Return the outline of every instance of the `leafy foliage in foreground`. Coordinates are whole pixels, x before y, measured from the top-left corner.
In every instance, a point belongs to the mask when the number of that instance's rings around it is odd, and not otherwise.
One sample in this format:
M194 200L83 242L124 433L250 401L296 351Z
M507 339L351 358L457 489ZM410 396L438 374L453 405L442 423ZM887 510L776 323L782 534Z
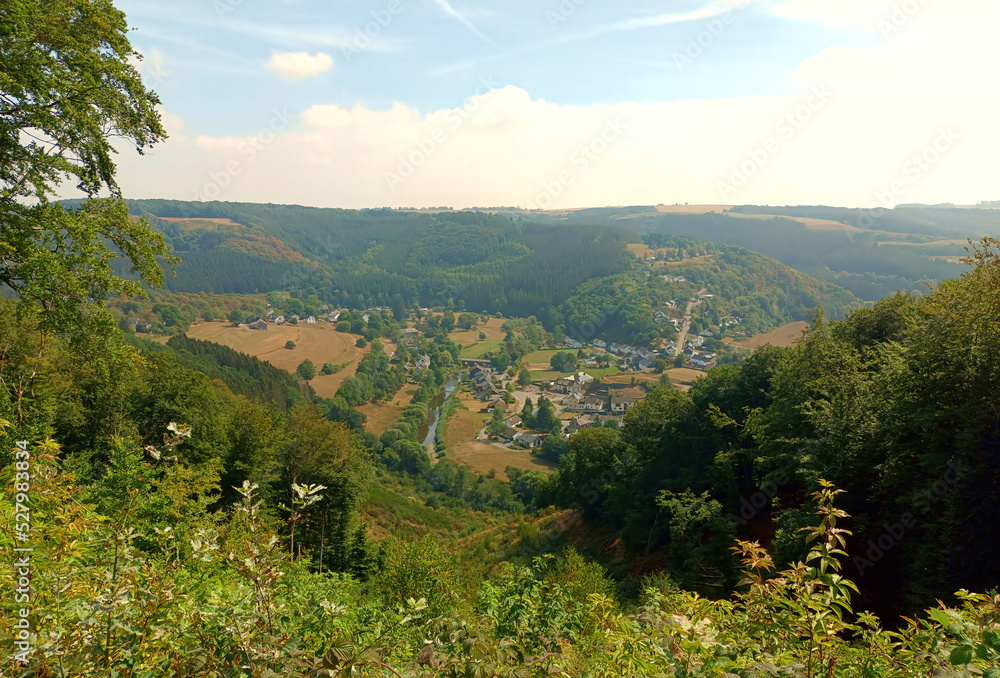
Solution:
M170 527L134 520L143 499L134 488L107 497L83 491L53 458L58 449L50 441L33 447L33 579L31 605L38 613L34 628L37 650L25 668L6 656L0 665L5 675L254 676L538 677L551 675L618 678L636 676L855 676L1000 675L1000 597L960 592L961 607L936 609L897 632L886 631L871 614L851 615L851 583L839 574L846 532L837 523L848 516L832 504L837 491L825 481L815 496L821 523L806 530L813 547L804 561L779 574L759 544L738 543L746 571L742 589L731 600L713 601L680 590L664 578L647 580L639 604L627 610L614 598L605 574L573 553L541 558L529 566L508 565L483 580L469 565L442 552L431 541L387 543L374 576L365 585L348 575L314 574L289 555L253 485L245 482L237 508L227 517L212 514L183 490L164 495L149 511L174 518ZM8 554L13 545L12 504L2 504L0 546ZM5 600L12 600L14 580L6 569L0 587ZM12 637L14 615L4 613L0 626L3 637ZM8 486L17 468L11 465L1 475Z

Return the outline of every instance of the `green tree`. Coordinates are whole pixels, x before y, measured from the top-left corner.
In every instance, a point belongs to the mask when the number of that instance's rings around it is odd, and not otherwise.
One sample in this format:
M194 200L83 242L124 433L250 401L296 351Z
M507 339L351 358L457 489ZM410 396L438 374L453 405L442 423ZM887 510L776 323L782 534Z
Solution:
M244 312L239 309L234 309L229 312L227 317L233 326L237 326L241 324L245 318Z
M359 337L355 344L356 347L361 348L365 348L368 344L367 340L363 337Z
M284 346L287 349L294 349L296 345L293 340L287 340Z
M522 369L518 375L517 381L517 385L524 388L530 385L531 381L531 376L530 372L526 369Z
M140 58L127 39L128 25L124 14L108 0L21 0L0 5L0 54L4 55L0 84L0 214L0 283L17 292L22 306L40 314L43 328L81 328L85 314L108 314L102 303L111 293L131 297L144 296L143 283L158 286L164 279L157 257L175 265L162 236L154 232L145 221L130 218L115 177L111 139L124 139L140 153L166 137L157 109L160 99L144 87L133 60ZM71 207L51 202L69 178L87 200ZM123 255L133 274L127 278L116 275L111 263Z
M506 429L506 424L502 420L500 421L492 420L486 427L486 434L492 437L500 436Z
M505 352L499 352L492 357L491 362L493 367L500 371L506 370L511 365L511 356Z
M599 427L584 429L571 437L569 444L570 450L562 456L558 476L554 481L558 489L557 493L565 505L570 506L579 503L585 516L592 518L603 516L605 511L604 502L610 489L619 481L615 464L624 450L621 434L616 430Z
M404 300L399 293L393 295L390 304L392 311L393 318L397 321L401 322L406 319L407 315L406 305Z
M577 360L575 355L569 351L561 351L551 356L550 365L553 370L562 371L572 371L576 364ZM564 369L568 366L572 366L570 370Z
M181 312L174 304L155 304L152 310L160 319L163 324L167 327L175 327L185 329L189 326Z
M310 382L316 375L316 367L310 359L305 359L297 368L296 373L303 379Z
M538 412L535 414L532 426L537 430L555 435L561 433L562 429L561 422L556 415L553 403L543 396L538 398Z
M534 420L534 407L531 398L526 398L525 402L522 408L521 414L521 418L523 426L530 429Z

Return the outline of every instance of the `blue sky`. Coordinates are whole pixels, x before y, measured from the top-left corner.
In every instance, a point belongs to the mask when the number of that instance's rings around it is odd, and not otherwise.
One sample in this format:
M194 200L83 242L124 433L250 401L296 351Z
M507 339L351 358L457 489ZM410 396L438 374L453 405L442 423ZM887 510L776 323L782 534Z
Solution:
M118 0L132 27L132 44L146 56L140 72L161 97L171 140L145 159L122 158L125 191L138 197L249 199L351 207L372 206L524 204L530 206L672 202L748 202L874 204L891 193L899 202L995 199L980 173L994 134L974 109L994 103L981 91L942 101L941 93L984 78L995 83L997 61L989 31L998 10L981 0L784 0L543 0L374 0L254 2L250 0ZM907 161L927 151L947 125L962 127L961 140L919 172L907 171ZM627 129L614 135L603 130L616 116ZM780 120L799 111L791 136ZM596 142L599 157L575 158ZM826 87L831 97L812 96L816 87Z

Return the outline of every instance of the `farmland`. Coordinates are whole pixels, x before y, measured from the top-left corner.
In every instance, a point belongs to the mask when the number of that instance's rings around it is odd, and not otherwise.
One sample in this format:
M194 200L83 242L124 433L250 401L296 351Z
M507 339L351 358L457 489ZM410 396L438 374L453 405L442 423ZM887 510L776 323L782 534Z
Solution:
M479 358L486 353L500 348L506 333L500 328L505 321L500 318L490 318L486 325L480 325L471 330L457 330L450 333L449 338L463 347L462 358ZM481 342L479 338L480 333L486 334L486 340Z
M277 367L294 373L298 365L306 359L312 360L318 370L324 363L347 364L345 368L336 374L317 377L310 383L320 397L332 397L345 379L354 374L357 365L371 349L355 347L357 336L338 332L329 324L269 325L267 330L250 330L246 326L234 327L227 323L215 322L193 325L187 333L189 337L218 343L269 362ZM290 340L295 344L295 349L285 349L285 343ZM396 349L390 344L386 344L386 351L390 353Z
M414 394L418 388L416 384L407 384L390 402L380 403L371 403L355 408L367 417L366 430L380 435L390 426L400 420L406 406L410 404Z
M735 342L735 346L751 349L755 349L761 346L768 345L783 347L792 346L802 336L803 332L809 329L810 325L807 321L801 321L788 324L769 333L753 336L741 342Z

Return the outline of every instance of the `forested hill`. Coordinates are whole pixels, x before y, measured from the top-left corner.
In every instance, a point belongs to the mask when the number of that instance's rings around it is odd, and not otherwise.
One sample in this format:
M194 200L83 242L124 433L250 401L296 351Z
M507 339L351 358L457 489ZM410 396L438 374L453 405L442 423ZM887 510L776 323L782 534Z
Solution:
M748 248L775 259L810 276L836 283L867 301L876 301L899 290L925 292L926 284L956 278L968 269L959 260L966 255L967 238L978 241L981 237L1000 235L1000 209L907 206L893 209L856 209L820 206L775 207L763 206L662 206L632 207L566 211L509 213L513 216L545 224L579 223L594 226L621 226L646 237L680 235L711 242Z
M585 281L626 271L632 264L624 249L629 242L641 242L637 235L616 227L543 226L480 212L414 213L388 209L350 210L239 203L190 203L174 201L149 200L129 202L130 213L145 216L183 258L176 275L164 285L171 291L242 292L311 288L330 303L359 308L381 305L403 307L462 301L470 310L529 316L559 304Z

